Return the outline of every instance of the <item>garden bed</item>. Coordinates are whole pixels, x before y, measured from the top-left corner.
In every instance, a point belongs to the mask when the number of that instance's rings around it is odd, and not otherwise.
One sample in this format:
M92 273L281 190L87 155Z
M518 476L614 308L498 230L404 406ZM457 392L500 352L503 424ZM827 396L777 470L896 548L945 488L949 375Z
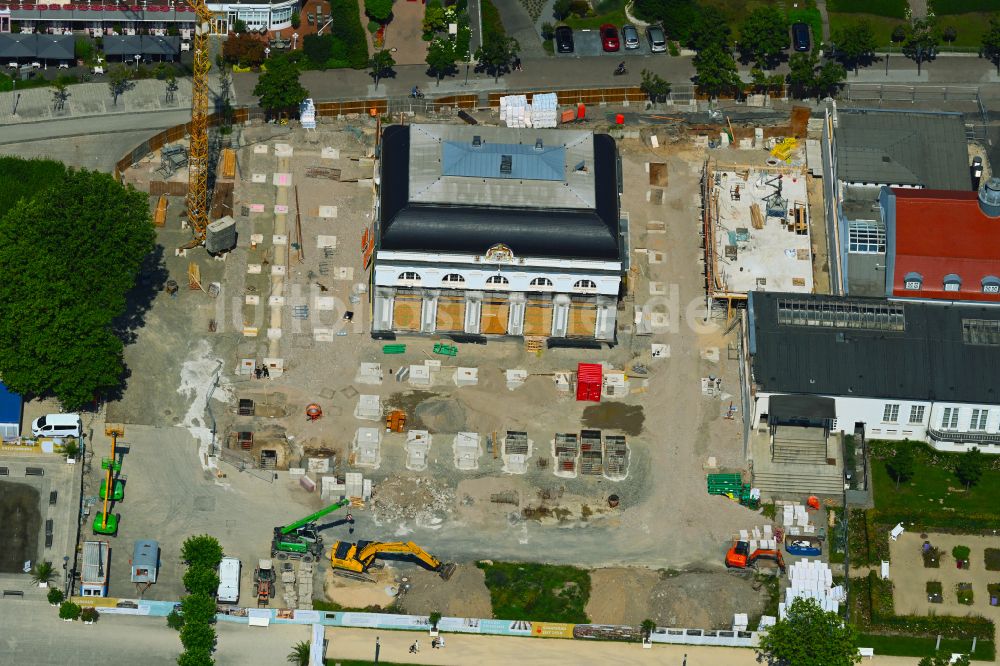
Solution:
M986 570L991 571L1000 571L1000 549L988 548L984 552L984 561Z
M974 602L974 595L972 583L958 583L956 586L956 594L958 603L965 605L972 605Z
M943 603L943 586L941 582L937 581L928 581L925 585L928 603Z

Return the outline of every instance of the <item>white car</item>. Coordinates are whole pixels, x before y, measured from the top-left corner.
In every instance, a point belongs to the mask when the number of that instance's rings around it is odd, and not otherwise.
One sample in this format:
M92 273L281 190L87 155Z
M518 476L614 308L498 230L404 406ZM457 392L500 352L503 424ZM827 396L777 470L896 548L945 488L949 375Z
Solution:
M649 42L651 51L654 53L667 52L667 47L664 30L658 26L652 25L647 27L646 32L647 38Z

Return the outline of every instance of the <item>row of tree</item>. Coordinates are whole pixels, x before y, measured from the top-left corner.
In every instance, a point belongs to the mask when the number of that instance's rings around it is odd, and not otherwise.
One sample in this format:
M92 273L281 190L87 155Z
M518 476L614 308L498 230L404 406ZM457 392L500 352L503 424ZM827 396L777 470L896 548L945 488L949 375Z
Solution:
M905 443L897 445L890 457L885 461L886 469L889 475L895 482L898 489L900 483L905 483L913 478L916 470L917 460L913 445ZM974 447L964 453L957 455L953 470L956 477L968 490L979 482L985 469L986 461L983 453L978 448Z
M189 595L182 598L180 612L174 611L167 618L168 625L180 631L180 638L184 650L177 660L178 666L212 666L215 662L212 656L216 643L215 623L217 610L215 597L219 584L219 578L216 572L223 555L222 547L216 538L206 535L186 538L182 548L182 558L189 566L183 577L183 584Z

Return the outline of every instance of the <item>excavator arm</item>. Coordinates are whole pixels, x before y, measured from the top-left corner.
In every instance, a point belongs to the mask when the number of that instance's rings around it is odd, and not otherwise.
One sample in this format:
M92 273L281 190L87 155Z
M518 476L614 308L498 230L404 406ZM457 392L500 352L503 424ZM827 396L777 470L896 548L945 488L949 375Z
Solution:
M337 570L364 574L379 556L389 554L402 554L411 555L431 570L437 572L445 580L450 579L456 569L456 565L449 563L443 563L413 542L369 542L361 541L356 544L345 542L337 542L331 551L331 560L335 573Z
M318 511L306 517L280 528L281 534L285 535L290 533L305 525L315 521L324 516L332 512L342 508L350 504L350 500L346 499L337 502Z
M360 550L356 558L366 564L373 560L381 554L410 554L433 570L439 570L442 566L440 561L435 558L413 542L372 542Z

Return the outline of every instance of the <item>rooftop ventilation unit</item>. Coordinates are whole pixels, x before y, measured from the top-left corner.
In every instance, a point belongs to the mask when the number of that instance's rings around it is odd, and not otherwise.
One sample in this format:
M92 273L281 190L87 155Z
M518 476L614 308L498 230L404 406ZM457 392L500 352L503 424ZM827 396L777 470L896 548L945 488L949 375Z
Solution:
M509 175L512 174L512 155L501 155L500 169L500 173Z
M544 147L543 140L540 138L535 140L535 146L534 146L536 151L542 151Z
M482 143L482 140L480 135L474 135L472 141L472 143L473 147L477 147L477 148L481 147Z
M979 189L978 199L980 208L985 216L996 218L1000 217L1000 178L992 177Z

